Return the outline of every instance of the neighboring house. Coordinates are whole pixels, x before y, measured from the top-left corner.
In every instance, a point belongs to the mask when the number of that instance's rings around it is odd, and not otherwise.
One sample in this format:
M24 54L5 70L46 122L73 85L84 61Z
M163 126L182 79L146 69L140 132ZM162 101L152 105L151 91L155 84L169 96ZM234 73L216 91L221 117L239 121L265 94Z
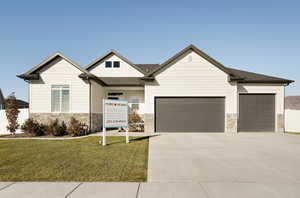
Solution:
M30 117L46 123L51 119L57 118L67 121L73 116L89 125L92 131L102 130L102 98L127 99L131 108L138 111L144 119L146 132L218 132L235 133L239 131L271 131L284 132L284 87L294 81L239 70L226 67L194 46L190 45L163 63L159 64L135 64L113 50L83 68L60 53L56 53L25 73L17 76L29 82Z
M4 109L5 102L5 98L4 98L1 88L0 91L0 110Z
M285 99L285 109L298 110L300 110L300 96L286 96Z
M29 108L29 103L19 99L16 99L18 106L19 109L22 109ZM0 91L0 110L5 109L5 104L7 99L5 99L5 96L4 98L1 88Z

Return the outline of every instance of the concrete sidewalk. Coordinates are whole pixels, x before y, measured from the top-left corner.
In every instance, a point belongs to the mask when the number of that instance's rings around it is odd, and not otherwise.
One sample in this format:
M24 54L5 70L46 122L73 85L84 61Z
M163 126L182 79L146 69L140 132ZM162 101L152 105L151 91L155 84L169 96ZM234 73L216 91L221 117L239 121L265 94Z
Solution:
M91 183L63 182L22 182L18 183L0 182L0 198L57 198L97 198L101 197L106 198L158 198L180 198L184 197L189 198L257 198L296 198L300 197L300 183L274 183L270 184L246 183L237 182L233 183L212 182L190 183L111 183L95 182Z

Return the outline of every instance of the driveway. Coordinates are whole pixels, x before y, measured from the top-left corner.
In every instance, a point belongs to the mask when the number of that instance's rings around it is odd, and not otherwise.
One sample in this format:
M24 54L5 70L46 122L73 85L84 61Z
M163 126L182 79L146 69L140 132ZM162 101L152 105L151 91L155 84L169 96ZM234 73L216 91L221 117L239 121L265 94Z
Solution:
M265 133L240 133L237 135L227 135L219 133L198 133L178 134L164 133L159 136L150 138L149 153L148 182L153 183L193 183L201 184L203 190L213 197L223 196L234 197L234 192L238 195L247 194L253 197L257 197L255 193L261 192L260 196L265 197L267 192L272 193L272 197L300 197L300 135ZM282 196L284 192L294 196Z

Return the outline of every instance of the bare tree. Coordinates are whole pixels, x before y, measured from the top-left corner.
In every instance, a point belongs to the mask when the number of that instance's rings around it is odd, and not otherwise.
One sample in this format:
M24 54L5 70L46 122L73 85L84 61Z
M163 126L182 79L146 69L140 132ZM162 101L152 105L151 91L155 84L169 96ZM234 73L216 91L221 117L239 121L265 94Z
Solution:
M8 121L7 130L8 130L12 133L11 134L15 135L16 130L19 128L19 125L17 121L18 115L20 111L18 110L18 106L16 98L13 92L7 99L5 104L5 108L6 116Z

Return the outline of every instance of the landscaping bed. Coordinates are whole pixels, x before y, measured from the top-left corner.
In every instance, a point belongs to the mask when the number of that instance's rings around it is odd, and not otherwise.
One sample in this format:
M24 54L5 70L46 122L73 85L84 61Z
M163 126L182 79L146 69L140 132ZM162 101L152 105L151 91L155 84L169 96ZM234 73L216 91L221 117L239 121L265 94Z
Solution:
M14 135L10 134L6 134L0 135L0 138L13 138L11 139L18 138L36 138L34 137L41 138L66 138L73 137L69 135L59 136L44 135L40 136L33 136L27 133L18 133Z
M148 137L132 137L130 144L125 144L125 138L114 136L112 137L107 137L107 146L103 147L99 145L99 137L88 137L79 139L59 140L25 140L19 139L13 140L0 140L0 181L84 181L88 182L95 181L124 181L141 182L147 180L148 143Z

